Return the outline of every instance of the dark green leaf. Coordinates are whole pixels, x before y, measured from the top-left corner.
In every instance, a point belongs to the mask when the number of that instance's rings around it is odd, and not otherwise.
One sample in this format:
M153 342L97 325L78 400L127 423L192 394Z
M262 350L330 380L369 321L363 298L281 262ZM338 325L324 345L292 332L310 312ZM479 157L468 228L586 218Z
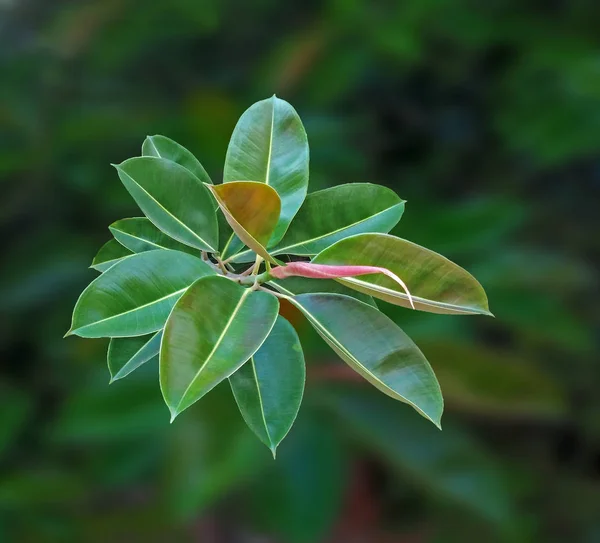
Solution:
M194 283L180 299L173 309L165 327L160 356L160 380L162 392L173 418L203 396L219 383L231 375L256 352L268 335L275 322L279 305L276 298L270 294L245 288L222 276L203 278Z
M125 377L140 366L158 355L162 336L162 330L155 333L143 336L123 338L112 338L109 345L107 358L109 370L111 375L111 382Z
M104 272L112 266L123 259L133 254L130 250L114 239L105 243L100 249L94 258L90 267L96 269L97 271Z
M199 251L175 240L159 230L148 218L142 217L140 218L130 218L119 220L110 225L109 229L117 241L131 251L137 253L159 249L172 249L197 255Z

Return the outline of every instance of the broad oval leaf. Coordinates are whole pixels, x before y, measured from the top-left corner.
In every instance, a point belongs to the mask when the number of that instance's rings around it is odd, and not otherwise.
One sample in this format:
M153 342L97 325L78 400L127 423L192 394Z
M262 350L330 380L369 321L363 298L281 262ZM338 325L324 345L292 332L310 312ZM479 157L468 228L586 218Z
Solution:
M137 253L159 249L172 249L196 255L199 251L177 241L167 235L160 230L148 219L144 217L130 218L118 220L109 226L109 229L117 241L131 251Z
M122 182L147 217L160 229L173 238L191 247L210 252L216 252L218 245L218 229L213 200L205 184L201 183L189 170L171 160L154 157L135 157L115 166Z
M299 116L292 106L285 101L274 96L268 99L257 102L244 112L234 130L228 147L224 169L224 183L245 180L257 181L273 187L281 197L281 214L276 228L271 239L271 244L276 244L282 237L306 197L309 175L309 150L307 136Z
M160 351L160 380L162 393L173 418L203 396L219 383L231 375L258 350L270 332L276 320L279 304L276 298L269 293L247 289L222 276L203 277L194 283L180 299L173 309L165 327Z
M408 287L416 309L441 314L490 314L486 295L482 287L474 277L461 267L435 252L408 241L386 234L368 233L349 237L339 241L317 255L312 263L334 265L368 265L386 268L401 278ZM399 285L391 279L382 275L370 275L361 277L338 279L344 285L396 305L410 307L409 298Z
M313 256L337 241L352 235L368 232L376 232L387 233L398 223L404 212L405 202L401 199L389 188L368 183L355 183L342 185L315 192L308 195L304 203L281 242L272 250L273 254L288 254Z
M159 354L160 344L162 336L162 330L155 333L142 336L123 338L113 338L110 340L107 357L108 366L111 377L111 383L128 375L143 364L154 358Z
M142 148L142 155L168 159L179 164L188 170L202 182L213 184L210 177L202 165L194 155L187 149L178 143L165 136L158 135L148 136L143 143Z
M302 399L305 382L305 362L299 338L292 325L279 315L277 320L267 339L253 356L229 378L233 393L245 421L262 442L267 445L275 456L277 447L288 433L297 415Z
M105 243L100 249L94 258L90 267L97 270L97 271L104 272L111 267L125 258L132 256L133 253L127 248L117 241L113 239Z
M409 404L422 415L439 427L443 408L443 401L439 384L431 367L425 357L411 339L389 318L374 308L350 297L334 294L302 294L289 299L307 318L319 334L345 362L377 388L389 396Z
M173 306L187 288L200 277L216 274L213 268L198 258L178 251L164 250L156 250L133 255L114 265L91 283L80 296L75 306L71 328L67 335L74 334L83 337L126 337L143 335L160 330L164 325Z
M284 280L270 280L267 284L273 287L281 293L290 296L308 293L330 293L341 294L353 297L376 308L377 307L372 297L347 287L334 280L328 279L315 279L295 276L289 277Z
M281 208L281 201L276 191L271 187L263 183L248 181L239 181L215 186L208 186L215 197L227 221L241 241L266 260L276 262L269 254L265 247L277 223Z

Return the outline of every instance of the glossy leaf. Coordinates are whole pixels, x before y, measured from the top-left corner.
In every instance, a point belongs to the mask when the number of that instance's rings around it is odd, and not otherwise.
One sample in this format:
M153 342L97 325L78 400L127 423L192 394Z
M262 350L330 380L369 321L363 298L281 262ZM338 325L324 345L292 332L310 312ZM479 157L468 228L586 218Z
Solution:
M216 253L218 245L218 229L213 200L206 186L184 167L167 159L152 157L135 157L115 166L124 185L148 218L160 229L173 238L191 247Z
M160 230L148 219L144 217L138 218L130 218L118 220L108 227L117 241L126 248L136 253L159 249L172 249L197 255L199 251L175 240L164 233Z
M416 309L435 313L454 314L483 314L490 315L486 295L482 287L470 273L441 255L408 241L386 234L366 233L343 239L321 252L313 259L312 263L335 265L367 265L384 267L399 276L409 288ZM390 278L380 275L374 275L355 278L337 279L342 283L349 287L396 305L410 307L409 298L399 285Z
M290 277L283 280L272 280L267 283L272 286L281 293L290 296L298 294L313 293L330 293L341 294L355 298L374 307L377 307L372 297L349 288L334 280L328 279L313 279L302 277Z
M73 334L83 337L126 337L143 335L160 330L164 325L173 306L189 285L201 277L215 274L213 268L198 258L178 251L156 250L130 256L109 269L91 283L83 292L79 298L74 309L72 325L67 335Z
M281 198L281 214L270 244L275 244L281 239L304 200L307 192L309 173L309 151L306 133L299 116L291 105L285 101L274 96L268 99L255 103L241 116L233 132L227 152L224 170L224 183L249 180L264 183L274 188Z
M277 223L281 208L281 201L276 191L267 184L249 181L239 181L215 186L210 186L210 190L215 197L227 221L237 236L257 254L270 261L276 262L269 254L265 247Z
M143 336L123 338L112 338L109 344L107 359L112 382L127 376L133 371L159 354L160 344L162 336L162 330L155 333Z
M345 362L377 388L391 397L409 404L422 415L439 427L443 408L443 401L440 388L434 373L426 358L412 341L393 321L373 307L346 296L335 294L302 294L289 299L307 318L319 334Z
M342 185L315 192L308 195L304 203L281 242L272 250L273 254L288 254L312 256L339 240L352 235L368 232L376 232L387 233L398 223L404 211L405 203L391 190L385 187L367 183L355 183Z
M105 243L100 249L94 258L90 267L97 270L97 271L104 272L121 260L132 255L132 252L117 241L113 239Z
M269 447L275 457L277 447L288 433L297 415L302 399L305 381L305 363L301 345L297 334L291 324L280 315L268 337L256 353L237 371L229 379L236 401L247 424L265 445Z
M251 290L220 276L202 278L194 283L180 299L173 309L165 327L160 354L160 380L162 392L173 418L203 396L219 383L230 376L256 352L268 335L276 320L279 304L275 297L265 292Z
M194 155L186 148L171 139L161 135L155 135L153 136L148 136L143 143L142 148L142 155L168 159L179 164L187 169L197 178L202 182L213 184L210 177L202 165Z

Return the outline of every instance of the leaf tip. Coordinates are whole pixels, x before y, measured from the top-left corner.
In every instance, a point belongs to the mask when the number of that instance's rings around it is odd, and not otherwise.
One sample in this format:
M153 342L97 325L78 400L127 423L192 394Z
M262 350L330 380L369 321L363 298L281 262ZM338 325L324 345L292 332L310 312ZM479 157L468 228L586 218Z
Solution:
M179 413L174 409L169 408L170 410L170 416L171 414L170 420L170 424L172 424Z
M269 447L272 454L274 460L276 460L277 447L276 445L272 445Z
M72 328L70 328L65 334L63 337L63 339L75 334Z

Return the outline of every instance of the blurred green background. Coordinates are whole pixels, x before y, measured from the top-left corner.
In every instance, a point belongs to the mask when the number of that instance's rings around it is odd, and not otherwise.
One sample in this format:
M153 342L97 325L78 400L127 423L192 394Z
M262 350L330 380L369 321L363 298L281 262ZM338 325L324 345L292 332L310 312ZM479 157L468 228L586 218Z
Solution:
M106 542L309 543L600 542L600 385L598 291L600 163L600 9L597 1L345 0L278 2L271 0L98 0L92 1L0 0L0 160L2 245L0 275L0 542ZM477 276L487 290L496 319L419 314L394 306L385 310L421 346L439 376L447 404L441 433L410 409L383 396L352 375L297 314L289 313L305 344L310 379L299 419L273 461L268 450L245 428L227 385L218 388L171 424L159 392L156 367L146 367L109 387L105 340L63 339L77 295L96 274L87 268L114 220L141 214L109 165L138 154L145 135L159 133L177 140L195 153L216 181L220 179L228 139L239 115L253 102L275 93L294 104L305 124L311 147L311 191L342 183L368 181L387 185L408 201L405 215L393 233L445 254Z

